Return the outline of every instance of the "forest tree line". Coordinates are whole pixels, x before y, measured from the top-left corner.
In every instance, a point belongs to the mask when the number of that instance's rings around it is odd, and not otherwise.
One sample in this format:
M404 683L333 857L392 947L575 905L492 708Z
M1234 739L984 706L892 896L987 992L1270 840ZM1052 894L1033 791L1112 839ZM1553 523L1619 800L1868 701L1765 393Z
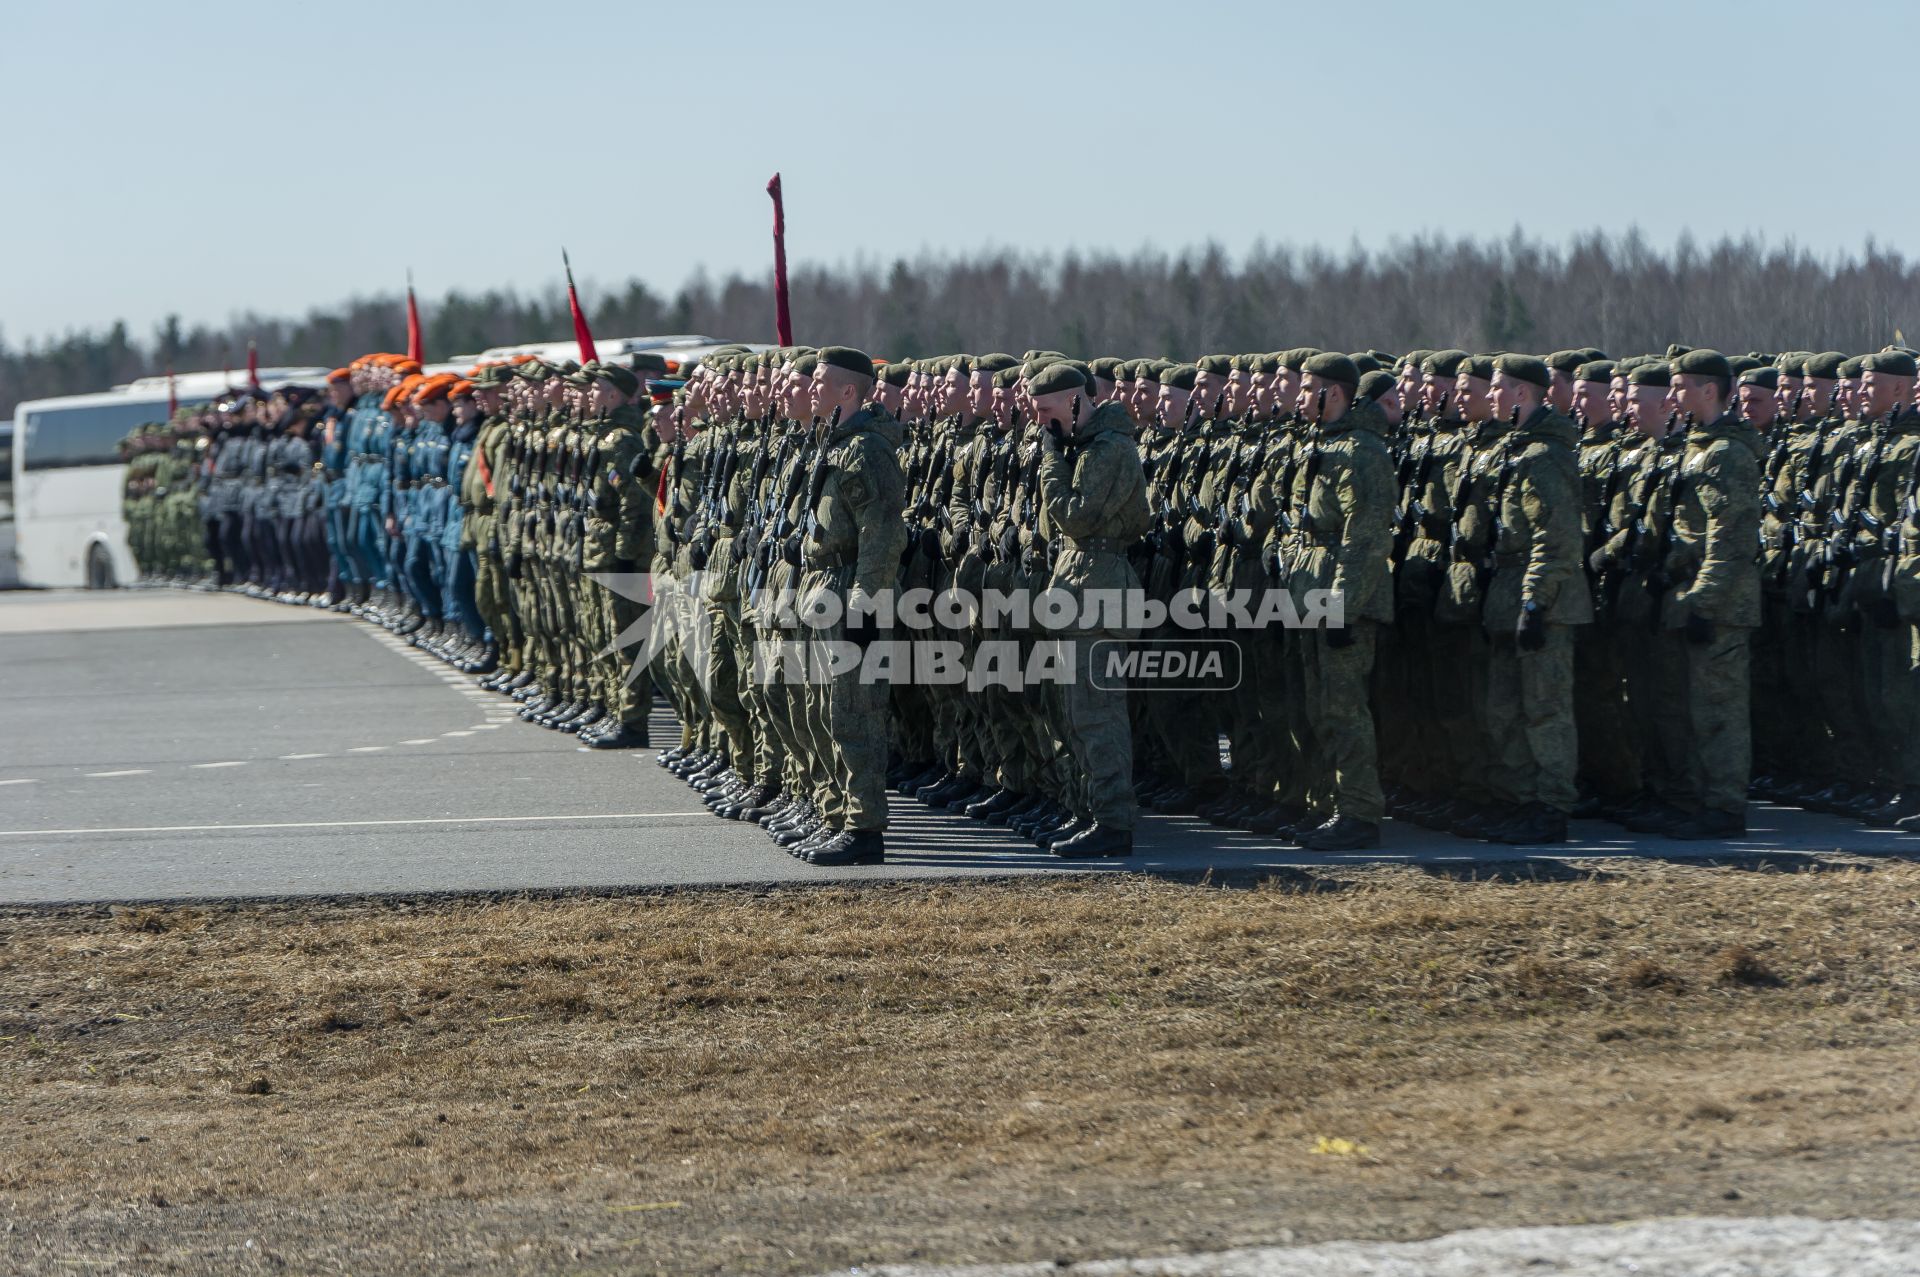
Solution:
M1302 344L1347 350L1451 347L1537 351L1592 344L1617 355L1658 349L1676 341L1734 352L1798 349L1876 350L1904 331L1920 335L1920 269L1880 246L1828 256L1752 238L1654 248L1638 233L1582 235L1561 246L1516 233L1502 241L1420 236L1377 251L1259 246L1237 259L1214 245L1180 252L1030 254L1008 251L797 268L791 278L795 339L812 344L850 344L889 358L1049 347L1082 356L1178 356L1274 350ZM123 323L14 346L0 335L0 417L22 399L99 390L141 375L233 368L239 381L251 339L263 365L336 365L367 351L405 349L401 296L355 297L296 319L243 313L219 327L167 320L142 340ZM604 337L696 332L733 340L772 341L771 270L763 276L712 279L700 272L670 297L638 281L582 291L593 330ZM535 296L507 288L421 299L427 357L436 362L495 345L570 338L565 292L556 284Z

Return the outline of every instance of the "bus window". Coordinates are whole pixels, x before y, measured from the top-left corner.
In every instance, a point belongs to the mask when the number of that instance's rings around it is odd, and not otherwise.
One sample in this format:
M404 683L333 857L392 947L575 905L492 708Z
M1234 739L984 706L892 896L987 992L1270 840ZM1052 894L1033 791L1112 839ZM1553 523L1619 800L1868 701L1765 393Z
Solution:
M165 415L165 404L145 401L29 411L24 415L25 438L22 444L25 471L69 467L119 464L117 445L135 428Z

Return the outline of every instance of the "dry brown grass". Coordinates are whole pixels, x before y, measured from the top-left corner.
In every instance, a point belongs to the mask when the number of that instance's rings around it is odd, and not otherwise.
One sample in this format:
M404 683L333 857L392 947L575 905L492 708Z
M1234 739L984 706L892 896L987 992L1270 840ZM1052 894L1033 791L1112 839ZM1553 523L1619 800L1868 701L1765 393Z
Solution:
M883 1258L1047 1257L1129 1244L1212 1244L1340 1234L1405 1235L1478 1219L1600 1218L1652 1208L1731 1208L1798 1156L1804 1181L1835 1140L1852 1146L1851 1206L1872 1198L1879 1162L1909 1165L1919 1125L1909 1107L1920 987L1919 866L1893 862L1871 870L1792 875L1643 865L1584 882L1462 883L1389 869L1244 891L1136 879L675 894L627 899L15 914L0 921L0 1076L11 1149L0 1162L0 1203L48 1247L26 1258L174 1245L181 1271L212 1270L235 1228L278 1219L287 1247L377 1270L376 1236L389 1231L481 1269L546 1255L588 1268L817 1268ZM1350 1140L1360 1151L1314 1152L1321 1136Z

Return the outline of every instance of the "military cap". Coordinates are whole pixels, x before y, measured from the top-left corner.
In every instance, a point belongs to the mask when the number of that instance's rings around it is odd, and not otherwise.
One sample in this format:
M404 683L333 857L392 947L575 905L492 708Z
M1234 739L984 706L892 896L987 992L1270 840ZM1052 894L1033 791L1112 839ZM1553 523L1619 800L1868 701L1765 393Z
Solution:
M1864 356L1862 371L1909 378L1916 377L1916 361L1912 353L1902 350L1889 350Z
M1297 372L1302 371L1306 362L1315 355L1321 353L1317 348L1305 347L1297 347L1284 352L1281 356L1281 361L1287 369Z
M515 365L515 372L524 379L536 383L544 382L553 376L555 369L536 357Z
M633 371L644 376L648 374L664 374L669 371L667 359L663 356L652 352L639 352L630 357L629 365Z
M820 360L820 355L816 352L808 352L797 357L793 360L790 366L796 376L805 379L812 377Z
M885 384L896 387L904 387L914 371L911 363L896 360L887 363L877 370L877 375ZM793 362L796 369L799 362L797 358Z
M1351 389L1356 388L1359 380L1359 372L1350 356L1334 352L1315 353L1300 366L1303 373L1341 384Z
M1864 363L1864 356L1852 356L1842 362L1839 366L1838 374L1841 379L1853 379L1859 377L1863 369Z
M1769 362L1752 355L1739 355L1737 356L1728 356L1727 360L1732 376L1737 377L1749 370L1763 365Z
M565 359L559 366L559 371L564 375L571 374L578 371L581 366L578 361L571 359Z
M1596 347L1583 348L1582 353L1585 357L1584 362L1604 360L1609 358L1606 352Z
M1113 357L1101 357L1088 362L1088 366L1096 378L1114 381L1121 380L1123 360Z
M1779 368L1771 365L1758 365L1738 374L1738 384L1756 386L1770 391L1778 389L1781 375Z
M1029 392L1036 397L1069 391L1085 391L1090 383L1081 369L1068 362L1054 362L1029 379Z
M1667 346L1664 357L1669 361L1673 361L1690 352L1695 348L1682 344L1674 343Z
M1390 369L1396 366L1398 357L1391 353L1377 349L1369 348L1365 353L1374 360L1381 369Z
M1064 352L1053 350L1040 350L1036 349L1025 351L1021 357L1022 364L1040 360L1065 358Z
M635 372L615 364L596 364L590 377L610 382L625 395L631 396L637 394L642 380Z
M1830 379L1836 379L1843 375L1840 370L1847 357L1842 352L1829 351L1808 355L1803 363L1803 376Z
M589 386L601 365L596 358L563 375L563 380L576 387L585 388Z
M1158 372L1157 379L1160 385L1190 391L1194 388L1198 370L1194 364L1170 364Z
M1157 381L1164 371L1175 366L1175 362L1167 359L1146 359L1141 361L1142 367L1141 376Z
M869 357L857 349L841 346L829 346L818 352L818 362L871 379L875 374L874 365Z
M1379 371L1385 366L1369 352L1362 351L1353 353L1349 355L1359 373L1363 376L1370 372Z
M1611 381L1618 368L1616 361L1605 359L1597 359L1580 364L1572 373L1573 380L1606 383Z
M1283 365L1277 355L1269 354L1248 355L1248 362L1247 367L1249 372L1263 374L1270 376L1277 374Z
M1048 366L1065 356L1049 355L1025 358L1021 364L1022 377L1030 380Z
M352 375L352 369L345 367L332 369L326 379L329 383L349 381Z
M1068 358L1064 358L1055 362L1066 364L1073 368L1081 374L1089 386L1092 386L1093 376L1091 368L1085 361Z
M1734 374L1726 355L1714 350L1701 348L1687 351L1673 360L1672 369L1675 374L1700 376L1724 379L1731 378Z
M973 356L965 354L956 354L946 359L947 371L957 371L964 377L970 376L974 369Z
M1470 355L1463 356L1459 362L1455 373L1456 377L1462 374L1490 382L1494 371L1494 357L1486 355Z
M1565 373L1571 376L1583 364L1599 357L1583 349L1568 349L1554 352L1546 356L1543 362L1547 368L1552 371Z
M1397 382L1392 373L1381 369L1375 369L1364 374L1360 379L1356 394L1358 399L1368 401L1377 401L1396 388Z
M1671 384L1670 366L1665 360L1649 359L1634 365L1628 372L1627 377L1630 384L1636 386L1655 386L1666 387Z
M1020 379L1020 366L1016 364L1011 364L992 373L993 385L996 389L1011 390L1016 387Z
M449 398L470 397L475 389L474 383L467 379L462 378L455 381L448 390Z
M1417 370L1421 368L1425 360L1435 352L1425 349L1417 349L1405 353L1395 362L1394 367L1399 369L1411 366Z
M1546 361L1535 356L1508 352L1493 359L1494 370L1512 378L1527 382L1543 389L1549 388L1552 381L1550 368Z
M1421 368L1423 373L1445 378L1452 378L1456 376L1462 363L1470 357L1467 352L1451 348L1433 352L1422 359Z
M1200 358L1196 363L1198 371L1223 377L1228 376L1233 369L1231 357L1223 355L1211 355Z
M974 359L973 372L978 373L998 373L1004 370L1017 367L1019 362L1010 355L1003 353L991 353Z

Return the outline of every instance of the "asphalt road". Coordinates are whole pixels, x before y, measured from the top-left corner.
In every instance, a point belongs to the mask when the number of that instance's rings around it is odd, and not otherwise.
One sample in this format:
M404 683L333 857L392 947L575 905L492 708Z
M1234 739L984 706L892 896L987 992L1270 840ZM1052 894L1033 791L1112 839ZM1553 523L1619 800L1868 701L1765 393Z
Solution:
M1116 872L1115 865L1067 865L997 830L897 799L887 866L825 871L793 861L754 827L715 819L645 751L604 754L511 717L514 706L374 627L337 616L225 595L126 590L111 595L0 594L0 667L6 681L0 729L0 903L666 887L676 885L1062 872ZM1498 865L1551 874L1583 860L1626 855L1800 859L1818 854L1920 854L1920 837L1864 831L1852 823L1795 811L1754 808L1749 838L1730 844L1639 842L1609 824L1580 825L1576 842L1538 851L1490 847L1389 823L1382 850L1363 856L1318 856L1184 820L1146 818L1128 871L1245 874L1346 862L1408 861L1463 874ZM672 725L658 712L655 740L666 740Z

